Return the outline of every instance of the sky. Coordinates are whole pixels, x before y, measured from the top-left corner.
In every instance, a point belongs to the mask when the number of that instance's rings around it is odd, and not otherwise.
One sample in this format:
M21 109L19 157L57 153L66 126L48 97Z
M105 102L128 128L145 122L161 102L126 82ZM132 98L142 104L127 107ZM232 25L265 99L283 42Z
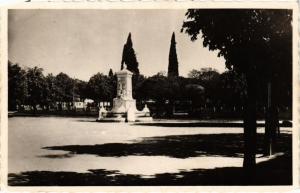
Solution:
M149 77L162 71L167 72L171 35L175 31L177 55L179 64L179 72L180 76L186 76L193 69L198 69L210 67L215 69L222 73L225 69L225 62L224 58L219 58L216 51L213 52L203 47L202 38L192 42L187 34L180 32L182 24L185 19L185 14L186 10L69 10L25 9L23 10L9 10L8 33L8 56L10 61L18 64L24 67L32 67L37 66L44 69L45 74L49 73L56 74L63 72L74 78L84 80L88 80L93 75L99 72L104 74L108 74L110 68L115 72L120 70L123 46L126 42L129 32L131 32L133 45L139 65L140 73Z

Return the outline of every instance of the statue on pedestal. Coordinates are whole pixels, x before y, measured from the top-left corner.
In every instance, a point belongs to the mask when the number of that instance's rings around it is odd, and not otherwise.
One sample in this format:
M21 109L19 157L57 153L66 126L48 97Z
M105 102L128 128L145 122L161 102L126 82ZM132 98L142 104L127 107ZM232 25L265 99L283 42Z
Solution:
M107 112L103 112L103 110L99 109L99 116L97 120L98 121L107 121L122 122L127 121L131 122L136 121L150 121L153 119L151 118L149 109L145 106L144 110L140 111L139 112L136 108L136 103L135 99L132 98L132 77L133 73L128 70L126 64L124 64L123 69L117 72L116 72L118 84L117 82L117 94L116 98L113 99L113 106L112 110Z

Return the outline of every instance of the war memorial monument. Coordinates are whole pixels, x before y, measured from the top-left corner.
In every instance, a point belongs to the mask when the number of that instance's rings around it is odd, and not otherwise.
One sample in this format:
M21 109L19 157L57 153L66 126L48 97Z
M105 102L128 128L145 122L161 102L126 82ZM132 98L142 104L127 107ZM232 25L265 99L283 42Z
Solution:
M132 77L133 73L127 69L127 65L124 63L124 68L117 72L116 71L117 79L117 96L113 100L113 105L112 110L108 111L103 107L100 106L99 111L99 116L97 121L102 122L133 122L138 121L136 122L152 121L152 117L150 115L150 111L146 104L142 111L137 110L136 105L136 100L132 96Z

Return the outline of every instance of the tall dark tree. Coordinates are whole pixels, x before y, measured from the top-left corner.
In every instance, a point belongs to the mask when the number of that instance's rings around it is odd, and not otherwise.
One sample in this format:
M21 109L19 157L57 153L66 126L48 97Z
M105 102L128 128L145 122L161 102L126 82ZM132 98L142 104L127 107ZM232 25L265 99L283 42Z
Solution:
M71 78L66 74L61 72L55 78L55 83L57 90L56 90L57 92L56 97L58 102L72 102L74 97L74 80Z
M158 73L158 74L148 78L144 81L139 89L139 92L143 92L140 95L146 99L153 99L159 103L162 103L167 100L174 100L178 97L180 92L179 89L179 79L172 80Z
M178 77L179 73L178 72L178 61L177 57L176 48L175 33L173 32L171 40L171 42L169 54L169 58L168 73L168 77Z
M46 86L46 82L43 73L43 69L35 66L35 67L27 69L26 78L27 88L28 94L27 103L32 106L35 111L37 110L37 105L40 104L45 104L45 96L46 94L44 89Z
M109 72L108 76L109 82L110 86L111 85L110 89L111 88L110 92L110 96L109 98L112 105L113 102L113 98L116 96L117 92L117 77L115 73L114 74L112 69L110 69Z
M215 107L217 101L215 99L217 98L216 94L217 88L217 84L219 81L220 74L214 69L210 68L201 68L201 70L200 71L196 70L192 70L188 75L189 78L192 78L196 80L195 84L196 83L204 87L205 89L204 95L206 102L209 106L210 105L214 104Z
M108 75L109 77L113 77L114 75L113 71L114 70L110 69Z
M88 93L87 87L88 83L85 81L80 80L76 79L74 81L74 94L77 95L75 96L80 98L80 100L85 100L83 99L89 98Z
M16 110L18 106L19 106L25 103L25 100L27 96L26 74L25 70L24 70L17 64L13 64L12 62L8 61L8 109L11 110Z
M244 129L245 146L244 161L244 167L248 173L255 171L256 135L256 106L259 86L264 85L268 82L276 85L275 77L284 79L284 77L291 76L290 71L291 67L286 67L291 65L291 42L292 36L291 29L292 11L283 9L271 10L262 9L232 10L228 9L210 10L190 9L186 14L188 20L184 22L183 29L190 35L192 40L196 40L201 31L203 41L203 45L211 50L219 50L219 55L225 58L227 67L245 75L247 95L245 104ZM271 96L276 98L276 93ZM267 91L266 86L263 91Z
M48 107L53 107L56 101L57 97L56 98L57 91L57 87L55 83L55 76L51 73L45 77L46 86L44 87L45 99L45 105L48 110L50 108Z
M245 90L245 86L246 88L244 77L241 75L236 73L235 71L230 70L222 73L220 76L218 83L217 82L216 94L221 104L232 108L237 107L241 107L243 104L244 97L246 93Z
M114 91L116 86L112 84L112 83L109 77L100 73L98 73L94 75L89 79L88 83L89 97L95 101L95 102L106 101L111 101L114 96Z
M127 69L134 73L135 74L139 74L138 63L135 52L133 48L133 46L131 38L131 33L129 33L126 44L124 45L123 50L121 65L121 69L123 69L125 64L127 65Z

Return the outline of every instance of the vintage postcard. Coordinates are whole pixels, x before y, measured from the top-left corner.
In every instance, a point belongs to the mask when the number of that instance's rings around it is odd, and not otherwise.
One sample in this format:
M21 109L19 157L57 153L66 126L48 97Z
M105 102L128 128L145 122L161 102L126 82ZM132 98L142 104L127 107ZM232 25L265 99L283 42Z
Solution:
M298 8L296 3L289 2L245 3L180 2L114 3L102 2L93 4L85 3L26 3L1 6L1 188L10 191L148 191L185 191L216 190L221 192L226 190L287 191L297 188L299 183L298 145L299 141L298 90L299 83L298 50Z

